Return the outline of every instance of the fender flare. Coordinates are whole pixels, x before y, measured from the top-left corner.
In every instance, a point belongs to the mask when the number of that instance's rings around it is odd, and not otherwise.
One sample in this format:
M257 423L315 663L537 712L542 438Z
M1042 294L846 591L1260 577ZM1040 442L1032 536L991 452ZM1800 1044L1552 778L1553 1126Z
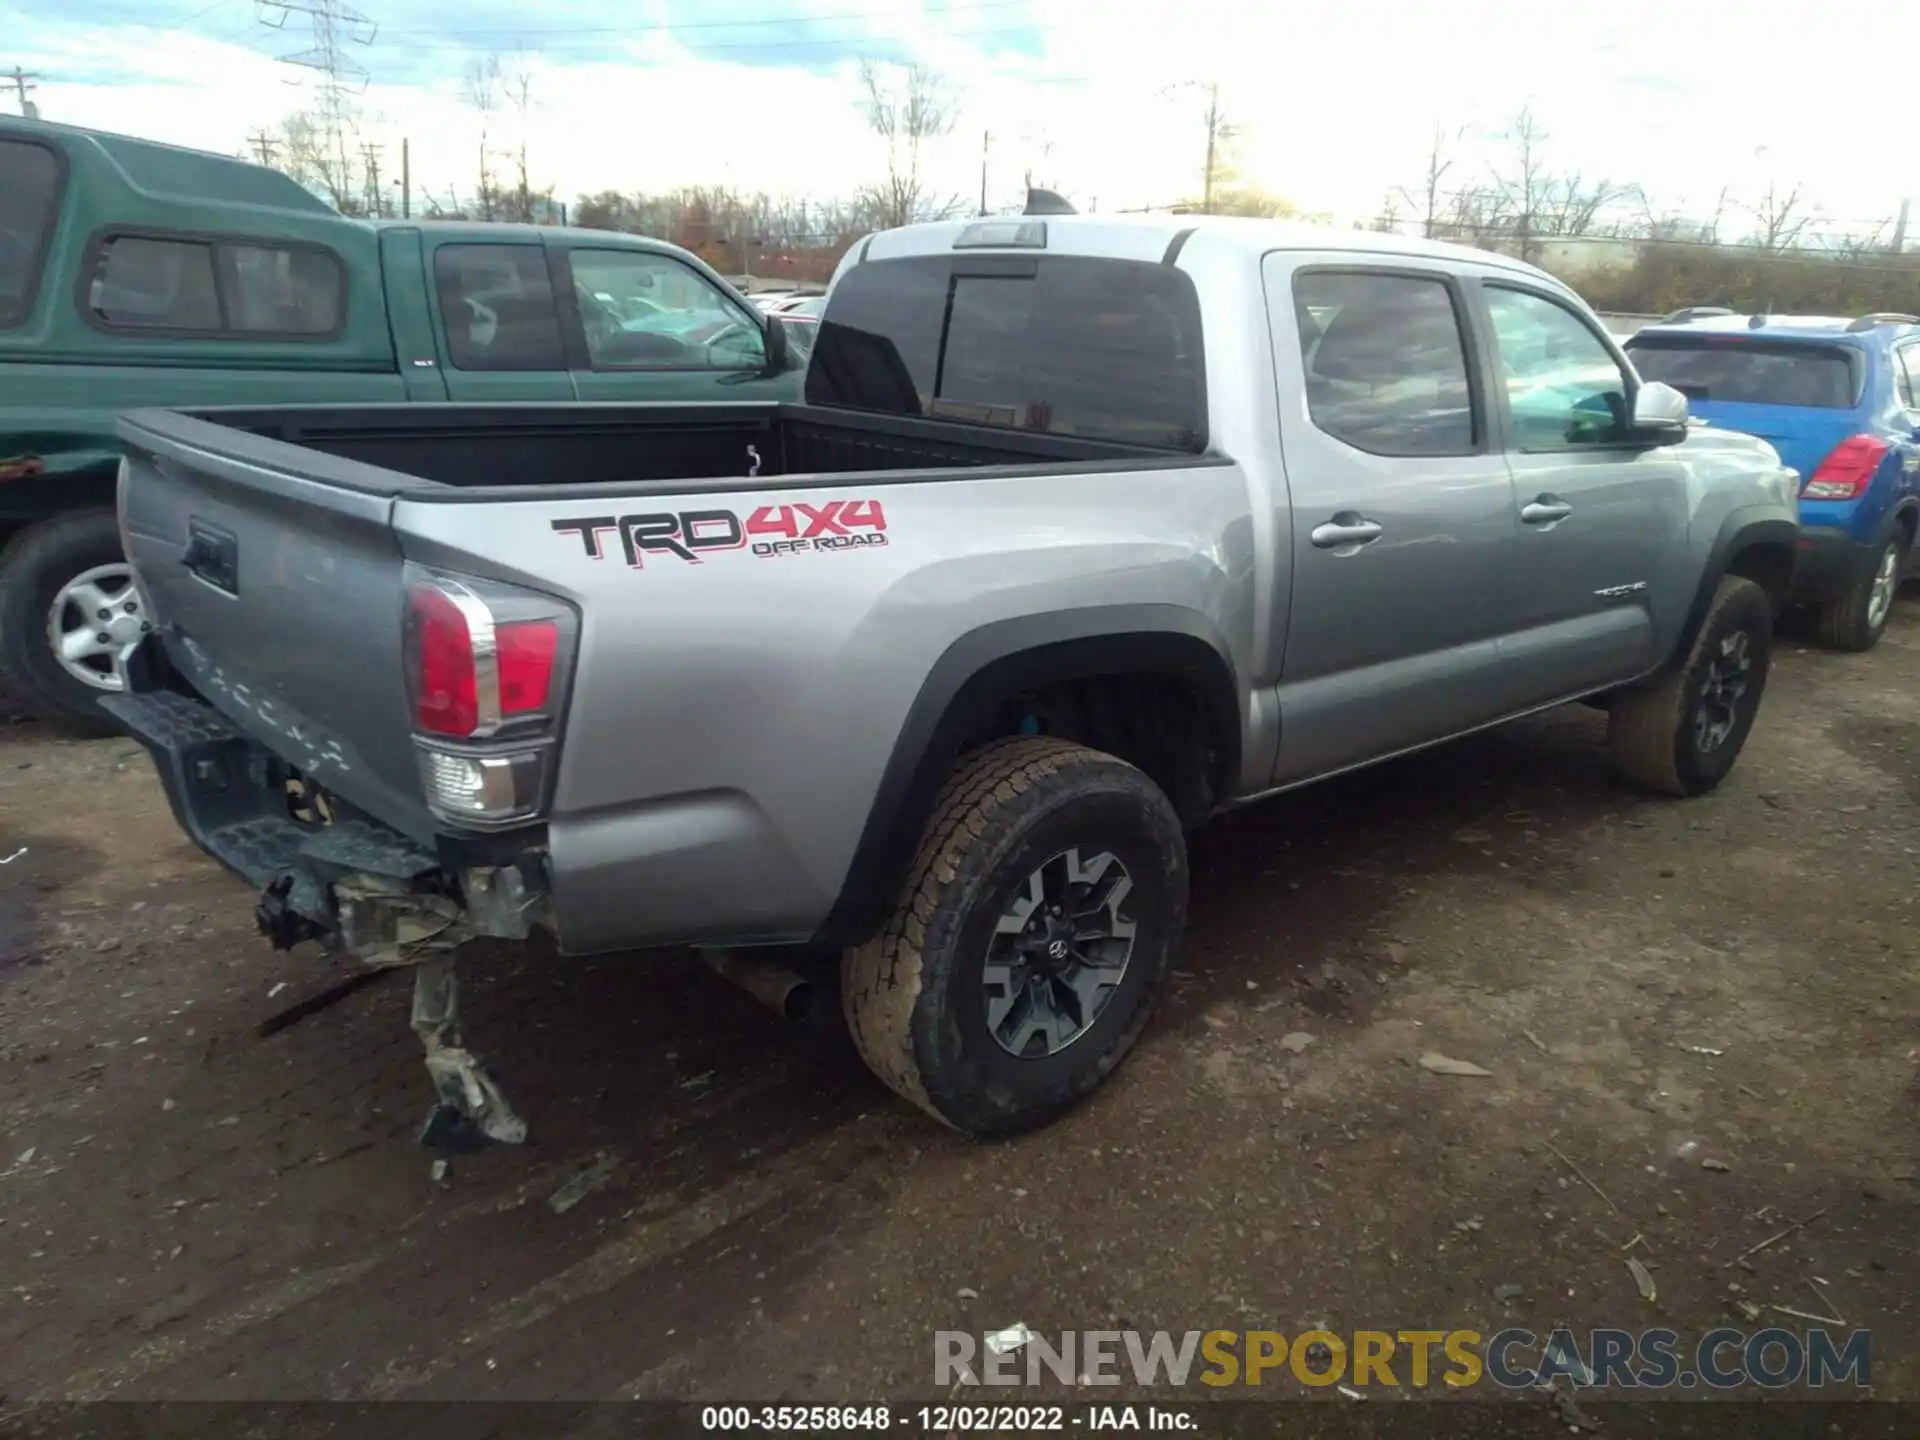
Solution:
M1911 515L1920 516L1920 498L1909 495L1894 505L1888 515L1888 524L1897 524L1905 517ZM1920 520L1916 520L1915 535L1920 538Z
M1797 522L1783 515L1778 506L1762 504L1735 508L1723 519L1709 552L1697 590L1672 653L1661 671L1685 661L1704 621L1720 581L1726 576L1736 556L1752 547L1764 545L1784 547L1790 558L1796 556L1800 531Z
M1028 689L1106 674L1172 675L1193 683L1218 742L1214 780L1217 793L1226 793L1237 783L1244 721L1238 685L1225 641L1205 616L1179 606L1142 604L1070 610L994 622L967 632L950 644L929 670L901 726L834 905L815 936L818 943L845 946L861 943L879 931L896 905L940 788L966 743L988 725L1008 700Z

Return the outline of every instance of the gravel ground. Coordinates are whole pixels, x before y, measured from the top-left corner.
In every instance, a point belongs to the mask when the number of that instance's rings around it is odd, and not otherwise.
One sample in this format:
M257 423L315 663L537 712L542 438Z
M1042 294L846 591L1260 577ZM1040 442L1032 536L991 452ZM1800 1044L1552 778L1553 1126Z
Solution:
M1911 876L1920 847L1920 607L1907 606L1873 655L1834 657L1785 641L1758 729L1722 791L1690 804L1647 800L1607 777L1600 715L1576 707L1279 800L1213 825L1194 848L1194 922L1171 994L1132 1061L1090 1105L1042 1134L988 1147L950 1137L879 1089L830 1026L798 1033L680 953L563 961L543 947L496 947L467 965L469 1032L535 1126L534 1144L455 1159L442 1184L412 1139L430 1100L400 982L389 978L264 1039L259 1023L346 973L306 950L277 955L253 934L248 894L179 836L146 761L125 741L64 742L29 721L0 722L0 1340L0 1394L31 1398L772 1398L855 1401L931 1394L934 1329L1367 1329L1665 1325L1689 1336L1783 1306L1872 1329L1874 1394L1920 1400L1920 1013ZM1428 1051L1476 1063L1487 1077L1432 1074L1417 1062ZM592 1167L602 1183L562 1214L548 1198ZM1738 1263L1739 1253L1807 1216L1812 1222ZM1658 1288L1644 1301L1629 1255Z

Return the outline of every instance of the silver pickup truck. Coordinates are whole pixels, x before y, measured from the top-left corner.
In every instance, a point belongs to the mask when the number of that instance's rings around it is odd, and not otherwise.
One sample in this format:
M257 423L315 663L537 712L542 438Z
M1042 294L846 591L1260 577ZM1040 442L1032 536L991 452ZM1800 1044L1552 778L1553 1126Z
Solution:
M120 521L155 632L128 652L129 691L107 703L152 752L182 828L260 890L260 925L282 947L315 937L373 964L417 964L415 1010L448 1131L518 1140L526 1128L458 1032L452 947L547 926L572 955L680 942L735 956L787 945L840 951L842 1004L861 1052L892 1089L963 1132L1001 1134L1043 1123L1091 1092L1127 1055L1160 993L1187 909L1186 830L1226 808L1575 699L1608 709L1611 755L1628 779L1675 796L1709 791L1732 767L1762 701L1774 614L1795 564L1797 478L1764 442L1688 422L1684 397L1637 375L1585 304L1545 273L1498 256L1421 241L1257 222L1046 215L915 227L872 236L840 266L798 404L317 408L126 415Z

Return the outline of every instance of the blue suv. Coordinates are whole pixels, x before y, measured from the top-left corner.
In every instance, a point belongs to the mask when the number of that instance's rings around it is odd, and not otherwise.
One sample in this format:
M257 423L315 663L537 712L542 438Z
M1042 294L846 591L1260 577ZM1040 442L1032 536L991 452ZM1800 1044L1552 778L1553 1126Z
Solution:
M1642 377L1666 382L1687 394L1692 414L1715 425L1765 438L1802 477L1799 546L1793 597L1813 607L1821 643L1837 650L1865 651L1883 634L1895 594L1920 558L1915 542L1920 518L1920 316L1875 314L1855 319L1744 315L1713 307L1676 312L1634 334L1624 346Z

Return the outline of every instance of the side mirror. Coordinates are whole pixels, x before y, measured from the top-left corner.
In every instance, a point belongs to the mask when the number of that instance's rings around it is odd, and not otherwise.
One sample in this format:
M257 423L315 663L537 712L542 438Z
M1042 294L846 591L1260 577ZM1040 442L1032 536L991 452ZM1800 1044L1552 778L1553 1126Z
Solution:
M776 315L762 314L765 325L765 349L767 370L771 373L782 373L791 367L791 348L787 329Z
M1674 387L1660 381L1645 381L1634 394L1631 427L1634 437L1655 444L1675 443L1685 438L1688 431L1689 408L1686 396Z

